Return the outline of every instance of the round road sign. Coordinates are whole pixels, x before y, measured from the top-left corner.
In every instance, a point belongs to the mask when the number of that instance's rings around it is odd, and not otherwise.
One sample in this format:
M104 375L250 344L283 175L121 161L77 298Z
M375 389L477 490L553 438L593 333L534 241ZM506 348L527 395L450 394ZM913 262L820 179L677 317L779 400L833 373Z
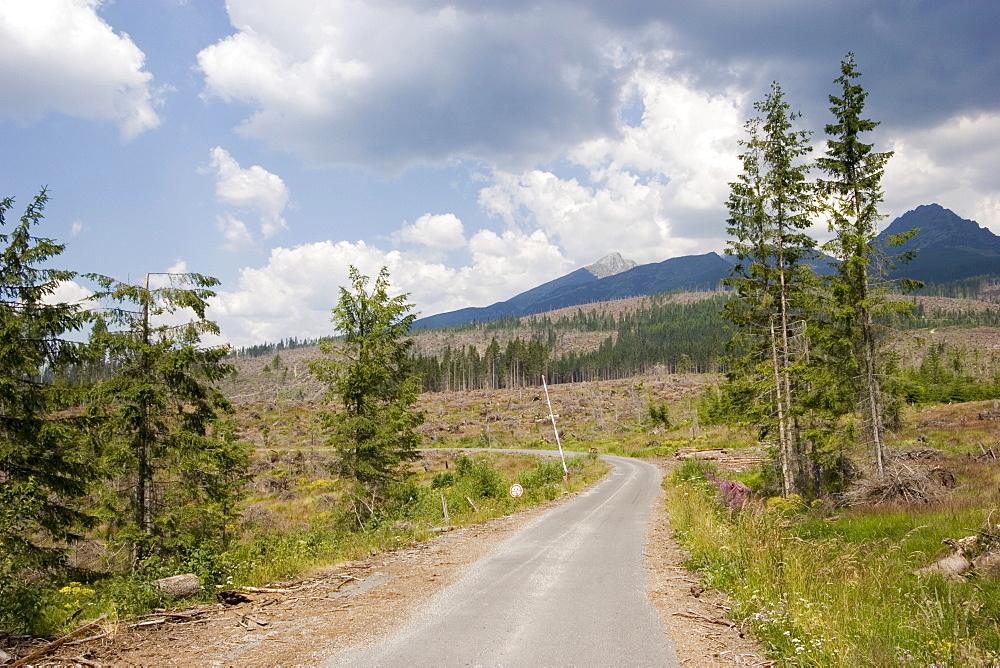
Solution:
M510 488L509 492L511 496L515 498L520 497L523 493L523 488L520 484L514 483Z

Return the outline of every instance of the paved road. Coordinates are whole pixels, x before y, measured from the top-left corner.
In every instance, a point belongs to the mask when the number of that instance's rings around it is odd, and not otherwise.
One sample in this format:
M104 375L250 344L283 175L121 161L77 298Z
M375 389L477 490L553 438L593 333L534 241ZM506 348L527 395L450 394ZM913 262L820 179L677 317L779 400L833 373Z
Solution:
M552 511L521 530L470 569L463 579L438 593L410 624L372 645L343 652L332 658L328 666L674 666L680 665L656 611L646 596L647 578L643 564L646 527L660 479L658 470L648 463L628 458L608 457L615 471L596 487Z

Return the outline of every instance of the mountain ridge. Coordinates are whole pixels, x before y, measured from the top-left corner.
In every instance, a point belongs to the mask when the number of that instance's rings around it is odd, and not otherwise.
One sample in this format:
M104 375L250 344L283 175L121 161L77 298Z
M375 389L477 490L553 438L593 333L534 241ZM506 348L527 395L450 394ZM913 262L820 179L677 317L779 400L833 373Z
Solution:
M414 324L415 329L459 325L477 321L484 322L510 316L520 317L577 305L682 290L714 290L729 273L732 262L715 252L667 259L661 262L639 265L615 252L593 264L486 307L471 307L418 319ZM893 220L875 239L890 257L900 252L917 251L915 259L890 271L888 279L905 277L930 283L942 283L982 275L1000 275L1000 237L971 220L965 219L936 203L918 206ZM889 237L918 228L917 234L900 246L889 246ZM829 263L822 258L812 262L819 273L832 273Z

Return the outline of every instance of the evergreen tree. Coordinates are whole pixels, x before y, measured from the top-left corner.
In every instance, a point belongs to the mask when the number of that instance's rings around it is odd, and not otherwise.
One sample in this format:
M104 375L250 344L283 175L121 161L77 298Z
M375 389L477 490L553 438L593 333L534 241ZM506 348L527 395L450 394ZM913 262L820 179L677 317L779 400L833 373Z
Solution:
M841 86L840 94L829 97L835 121L824 128L828 137L825 155L816 164L828 177L819 183L824 200L824 209L835 237L824 249L838 260L837 273L832 282L831 321L842 342L839 358L844 381L854 388L857 407L863 415L865 436L873 448L878 474L884 473L885 402L880 358L882 341L875 319L891 311L909 308L907 303L890 303L875 281L887 271L884 254L875 243L878 221L884 218L877 209L883 198L881 180L891 152L874 152L872 143L865 143L864 137L878 126L878 122L863 118L867 92L855 81L859 76L853 54L849 53L841 65L841 76L834 81ZM891 241L899 245L912 235L915 231L898 236Z
M372 512L376 505L390 500L392 485L406 478L406 464L417 458L420 437L415 430L423 421L423 414L413 410L420 386L418 377L413 373L408 353L414 342L407 337L414 318L405 294L390 298L388 291L390 287L388 269L383 267L370 291L366 289L369 279L352 266L350 270L351 290L343 287L332 317L336 329L344 338L338 342L325 341L319 349L331 357L311 361L309 367L319 380L327 384L329 397L339 401L339 409L321 413L322 421L329 433L328 441L340 454L340 474L357 482L356 510Z
M491 389L498 389L500 386L501 377L500 379L499 369L501 362L501 353L499 343L494 335L484 355L484 360L488 375L486 386Z
M102 276L88 275L103 288L93 296L94 302L122 304L105 311L98 326L92 330L92 340L112 366L115 373L94 388L91 410L103 418L102 436L109 445L108 463L121 478L121 497L108 502L119 511L112 527L130 547L134 559L155 552L179 552L210 539L203 523L205 507L196 502L199 495L218 496L218 486L234 493L230 481L243 477L250 463L247 445L220 436L212 430L220 413L231 409L216 384L235 370L224 361L229 351L228 346L202 346L201 336L219 333L217 325L206 318L207 300L215 294L209 289L219 283L213 278L189 272L185 274L157 274L168 278L166 286L150 288L150 273L142 285L133 285ZM194 529L183 516L200 525Z
M65 547L79 536L79 531L92 523L92 518L82 510L82 500L98 473L82 439L81 418L74 389L44 381L44 377L81 361L81 347L63 337L85 325L86 316L77 305L50 302L59 282L73 279L71 272L41 267L63 252L65 246L47 238L33 236L32 228L40 222L48 194L42 189L10 232L0 231L0 433L0 592L0 626L26 629L38 612L35 587L30 583L40 581L48 570L61 564ZM13 208L12 198L0 200L0 230L6 225L5 214Z
M743 172L732 185L727 205L730 242L726 252L737 260L726 283L734 289L735 297L724 307L724 316L739 328L733 340L743 353L733 359L730 382L742 385L741 393L750 398L752 405L766 408L754 418L766 433L776 433L784 494L798 493L802 471L802 441L797 416L801 409L800 388L804 337L814 278L807 261L816 242L803 231L809 227L813 203L812 189L806 179L809 166L801 160L809 151L809 132L792 128L799 114L791 112L779 85L774 82L770 93L754 107L761 115L746 122L749 137L742 141Z

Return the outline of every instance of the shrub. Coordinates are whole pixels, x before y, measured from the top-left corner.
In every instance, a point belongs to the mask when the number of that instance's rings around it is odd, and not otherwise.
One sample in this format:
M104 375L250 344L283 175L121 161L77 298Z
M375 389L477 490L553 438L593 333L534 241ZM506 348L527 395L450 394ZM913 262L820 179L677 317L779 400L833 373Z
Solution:
M651 402L648 408L648 416L653 425L660 426L666 429L671 429L673 424L669 414L668 406L665 402L653 403Z
M552 483L557 483L562 480L564 473L561 462L557 461L543 461L536 462L535 467L524 472L519 475L516 480L520 484L526 489L530 490L531 488L540 487Z
M456 476L455 472L449 471L442 471L433 475L431 482L431 488L434 489L453 486L456 480Z
M458 459L456 466L456 472L459 479L458 485L467 493L474 498L501 498L507 493L507 486L501 474L488 460L482 459L474 460L469 457L463 456Z
M712 497L717 491L698 478L700 466L693 463L681 466L667 485L669 514L677 536L690 553L689 566L703 571L707 585L728 592L734 619L746 621L772 657L786 665L997 665L1000 655L997 621L999 581L984 579L977 582L946 582L939 578L917 578L913 572L928 562L927 549L936 550L941 539L976 520L947 509L914 508L898 517L845 516L835 520L816 516L799 499L783 499L770 502L767 510L757 504L734 514L720 512Z

